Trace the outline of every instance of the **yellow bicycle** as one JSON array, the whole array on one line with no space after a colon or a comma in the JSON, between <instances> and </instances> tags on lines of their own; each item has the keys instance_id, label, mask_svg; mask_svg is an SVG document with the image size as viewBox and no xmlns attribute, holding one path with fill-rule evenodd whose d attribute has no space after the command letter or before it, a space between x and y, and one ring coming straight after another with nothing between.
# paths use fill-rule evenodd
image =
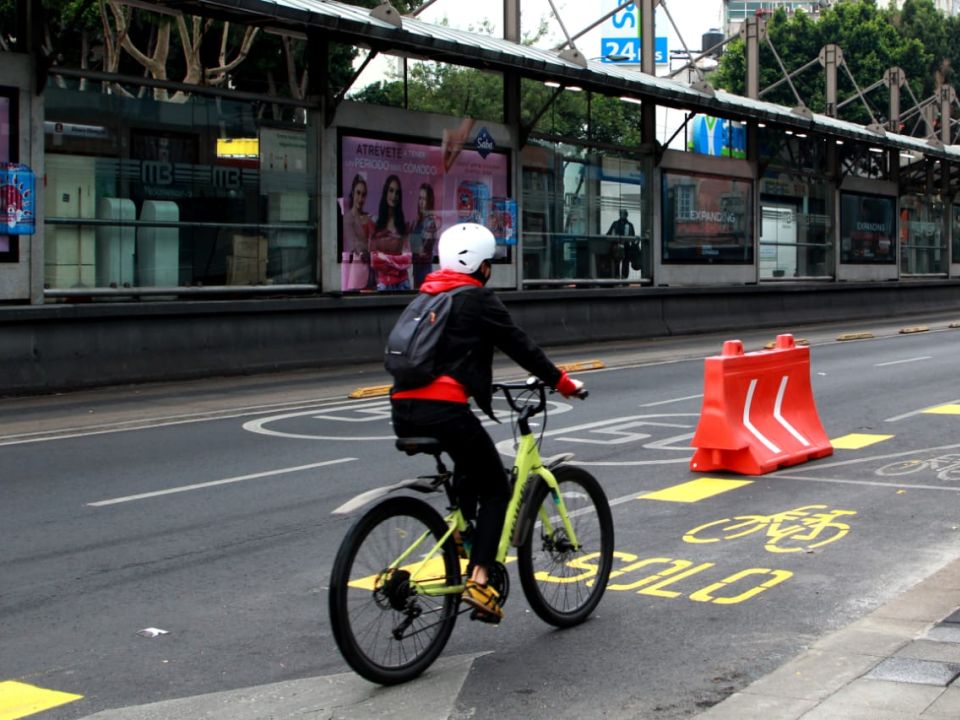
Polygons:
<instances>
[{"instance_id":1,"label":"yellow bicycle","mask_svg":"<svg viewBox=\"0 0 960 720\"><path fill-rule=\"evenodd\" d=\"M442 462L440 444L433 438L398 438L396 447L410 455L424 453L435 457L437 473L362 493L333 512L347 514L387 494L356 521L342 542L333 567L329 593L329 611L334 638L345 660L360 675L378 684L396 684L415 678L434 662L449 639L459 613L459 608L470 547L455 540L468 529L453 488L453 475ZM539 453L543 435L537 438L530 428L531 417L547 414L546 385L534 378L525 383L494 385L511 407L513 427L520 434L511 478L513 489L490 581L505 604L509 594L509 575L505 565L510 547L517 547L517 568L524 594L538 616L556 627L569 627L583 622L593 612L604 593L612 566L614 533L611 509L599 482L582 468L562 464L573 456L568 453L544 464ZM404 490L427 494L442 493L448 502L446 516L420 498L392 493Z\"/></svg>"}]
</instances>

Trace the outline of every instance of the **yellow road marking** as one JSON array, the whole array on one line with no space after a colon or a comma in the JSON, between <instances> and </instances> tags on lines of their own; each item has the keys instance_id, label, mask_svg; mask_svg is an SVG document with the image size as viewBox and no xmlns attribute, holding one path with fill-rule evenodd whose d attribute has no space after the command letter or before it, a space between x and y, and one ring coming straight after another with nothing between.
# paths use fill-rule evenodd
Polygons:
<instances>
[{"instance_id":1,"label":"yellow road marking","mask_svg":"<svg viewBox=\"0 0 960 720\"><path fill-rule=\"evenodd\" d=\"M805 338L795 338L794 342L796 346L809 346L809 340ZM776 346L776 341L770 341L764 344L764 349L774 349Z\"/></svg>"},{"instance_id":2,"label":"yellow road marking","mask_svg":"<svg viewBox=\"0 0 960 720\"><path fill-rule=\"evenodd\" d=\"M382 385L378 386L370 386L358 388L349 394L348 398L354 399L361 398L376 397L388 395L392 385Z\"/></svg>"},{"instance_id":3,"label":"yellow road marking","mask_svg":"<svg viewBox=\"0 0 960 720\"><path fill-rule=\"evenodd\" d=\"M870 339L875 338L873 334L869 332L856 332L854 333L849 333L838 336L835 340L841 341L845 341L865 339Z\"/></svg>"},{"instance_id":4,"label":"yellow road marking","mask_svg":"<svg viewBox=\"0 0 960 720\"><path fill-rule=\"evenodd\" d=\"M388 395L392 385L379 385L373 386L360 387L351 392L347 397L351 399L356 399L376 397L380 397ZM597 369L602 369L606 367L604 361L597 359L568 363L557 365L558 369L568 372L579 372Z\"/></svg>"},{"instance_id":5,"label":"yellow road marking","mask_svg":"<svg viewBox=\"0 0 960 720\"><path fill-rule=\"evenodd\" d=\"M923 413L928 414L955 415L960 415L960 404L946 404L934 407L922 411Z\"/></svg>"},{"instance_id":6,"label":"yellow road marking","mask_svg":"<svg viewBox=\"0 0 960 720\"><path fill-rule=\"evenodd\" d=\"M712 478L704 477L640 496L636 499L645 499L671 502L692 503L753 483L753 481Z\"/></svg>"},{"instance_id":7,"label":"yellow road marking","mask_svg":"<svg viewBox=\"0 0 960 720\"><path fill-rule=\"evenodd\" d=\"M915 326L911 327L907 327L900 329L899 334L907 334L925 332L929 332L929 327L925 326Z\"/></svg>"},{"instance_id":8,"label":"yellow road marking","mask_svg":"<svg viewBox=\"0 0 960 720\"><path fill-rule=\"evenodd\" d=\"M83 696L58 691L50 690L14 681L2 681L0 685L0 720L15 720L81 699Z\"/></svg>"},{"instance_id":9,"label":"yellow road marking","mask_svg":"<svg viewBox=\"0 0 960 720\"><path fill-rule=\"evenodd\" d=\"M568 372L576 372L594 369L601 369L605 368L605 364L600 359L595 359L593 360L583 361L561 364L557 365L558 369Z\"/></svg>"},{"instance_id":10,"label":"yellow road marking","mask_svg":"<svg viewBox=\"0 0 960 720\"><path fill-rule=\"evenodd\" d=\"M831 443L835 449L848 449L852 450L861 449L880 442L893 438L893 435L853 433L852 433L831 440Z\"/></svg>"}]
</instances>

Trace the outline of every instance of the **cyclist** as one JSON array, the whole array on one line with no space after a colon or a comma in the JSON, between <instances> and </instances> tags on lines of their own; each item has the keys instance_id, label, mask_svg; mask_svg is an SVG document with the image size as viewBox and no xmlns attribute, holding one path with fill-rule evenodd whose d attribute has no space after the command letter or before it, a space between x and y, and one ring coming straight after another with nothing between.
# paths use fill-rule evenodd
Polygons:
<instances>
[{"instance_id":1,"label":"cyclist","mask_svg":"<svg viewBox=\"0 0 960 720\"><path fill-rule=\"evenodd\" d=\"M494 563L505 514L511 492L502 460L491 437L469 406L470 397L492 420L492 368L494 347L568 398L577 394L584 385L556 367L530 337L514 323L508 311L492 290L484 287L490 277L496 247L494 235L482 224L464 223L447 228L439 237L440 270L428 274L419 291L434 294L467 285L476 287L453 295L451 312L435 354L441 374L430 384L420 387L404 387L397 384L391 390L393 426L398 437L430 436L438 439L455 464L455 487L465 516L475 524L469 538L457 539L472 543L471 564L463 600L477 611L477 618L495 624L503 618L498 592L488 584L490 567Z\"/></svg>"}]
</instances>

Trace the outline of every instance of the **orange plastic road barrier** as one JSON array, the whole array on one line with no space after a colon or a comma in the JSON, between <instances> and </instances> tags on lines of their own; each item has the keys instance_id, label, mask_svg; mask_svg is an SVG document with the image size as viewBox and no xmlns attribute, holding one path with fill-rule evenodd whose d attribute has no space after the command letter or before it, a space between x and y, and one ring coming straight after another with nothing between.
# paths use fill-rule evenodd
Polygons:
<instances>
[{"instance_id":1,"label":"orange plastic road barrier","mask_svg":"<svg viewBox=\"0 0 960 720\"><path fill-rule=\"evenodd\" d=\"M728 470L747 475L757 475L833 454L833 448L822 427L815 407L810 380L810 348L796 346L792 334L778 335L774 350L744 353L742 341L736 340L724 342L722 354L705 359L704 396L700 419L692 442L695 452L689 464L692 471Z\"/></svg>"}]
</instances>

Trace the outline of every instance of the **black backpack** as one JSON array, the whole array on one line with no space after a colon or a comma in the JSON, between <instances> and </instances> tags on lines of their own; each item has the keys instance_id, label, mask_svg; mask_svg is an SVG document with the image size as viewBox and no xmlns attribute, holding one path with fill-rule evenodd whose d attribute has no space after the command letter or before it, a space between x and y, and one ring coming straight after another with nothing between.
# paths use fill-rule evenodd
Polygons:
<instances>
[{"instance_id":1,"label":"black backpack","mask_svg":"<svg viewBox=\"0 0 960 720\"><path fill-rule=\"evenodd\" d=\"M436 349L451 311L452 296L461 291L476 287L472 285L463 285L448 291L432 294L420 293L405 308L389 335L385 351L385 368L394 378L396 385L403 388L422 387L432 382L439 374L436 364Z\"/></svg>"}]
</instances>

